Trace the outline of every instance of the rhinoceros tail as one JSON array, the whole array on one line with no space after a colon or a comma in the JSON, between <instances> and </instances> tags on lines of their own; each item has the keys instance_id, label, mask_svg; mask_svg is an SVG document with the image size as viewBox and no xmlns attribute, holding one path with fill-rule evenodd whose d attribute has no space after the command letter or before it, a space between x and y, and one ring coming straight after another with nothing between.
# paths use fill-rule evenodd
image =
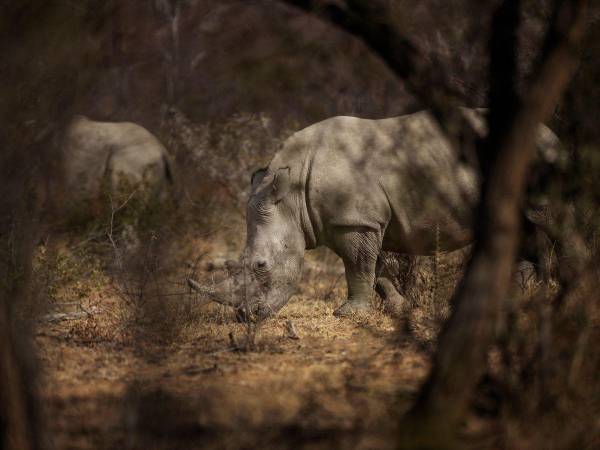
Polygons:
<instances>
[{"instance_id":1,"label":"rhinoceros tail","mask_svg":"<svg viewBox=\"0 0 600 450\"><path fill-rule=\"evenodd\" d=\"M171 186L174 182L174 178L172 168L171 161L167 154L163 153L162 157L164 170L164 174L165 178Z\"/></svg>"}]
</instances>

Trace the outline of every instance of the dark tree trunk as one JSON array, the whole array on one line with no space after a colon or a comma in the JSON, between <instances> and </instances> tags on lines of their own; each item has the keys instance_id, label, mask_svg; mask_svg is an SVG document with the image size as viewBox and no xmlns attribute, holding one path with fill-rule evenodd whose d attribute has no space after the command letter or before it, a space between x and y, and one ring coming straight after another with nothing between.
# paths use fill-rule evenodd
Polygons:
<instances>
[{"instance_id":1,"label":"dark tree trunk","mask_svg":"<svg viewBox=\"0 0 600 450\"><path fill-rule=\"evenodd\" d=\"M23 363L23 358L19 356L20 352L18 341L10 322L4 301L0 310L0 440L0 449L13 450L28 450L38 448L33 406L33 396L31 390L31 380Z\"/></svg>"},{"instance_id":2,"label":"dark tree trunk","mask_svg":"<svg viewBox=\"0 0 600 450\"><path fill-rule=\"evenodd\" d=\"M0 449L27 450L39 448L36 405L34 392L35 377L33 352L26 335L26 324L18 322L17 312L30 302L31 289L32 256L38 229L38 209L39 201L31 182L30 173L21 172L25 179L8 175L3 178L1 187L3 211L5 215L0 222L0 253L4 257L0 264ZM12 156L18 158L22 156L19 152L12 155L8 151L2 161L9 167L17 168L19 164Z\"/></svg>"}]
</instances>

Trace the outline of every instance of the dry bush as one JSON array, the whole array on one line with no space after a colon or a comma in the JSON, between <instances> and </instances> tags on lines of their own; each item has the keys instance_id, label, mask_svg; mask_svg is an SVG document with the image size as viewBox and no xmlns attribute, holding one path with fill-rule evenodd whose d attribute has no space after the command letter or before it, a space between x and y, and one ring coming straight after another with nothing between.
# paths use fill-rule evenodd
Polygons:
<instances>
[{"instance_id":1,"label":"dry bush","mask_svg":"<svg viewBox=\"0 0 600 450\"><path fill-rule=\"evenodd\" d=\"M222 226L229 226L228 222L233 222L238 227L240 220L240 213L244 210L249 188L251 175L253 171L265 165L291 131L289 126L280 130L274 130L268 116L264 114L236 114L225 120L213 123L195 124L181 111L174 107L168 107L165 111L160 133L175 161L176 197L182 208L187 208L191 214L205 221L196 225L205 229Z\"/></svg>"},{"instance_id":2,"label":"dry bush","mask_svg":"<svg viewBox=\"0 0 600 450\"><path fill-rule=\"evenodd\" d=\"M378 277L388 278L399 293L403 296L407 303L406 317L398 317L402 323L400 328L413 335L425 343L432 344L450 312L450 301L455 288L461 277L469 255L470 247L452 252L437 252L432 256L416 256L399 254L391 252L382 252Z\"/></svg>"},{"instance_id":3,"label":"dry bush","mask_svg":"<svg viewBox=\"0 0 600 450\"><path fill-rule=\"evenodd\" d=\"M555 174L546 193L550 203L557 211L552 228L558 238L558 246L567 248L557 262L557 278L536 286L519 296L516 304L510 308L506 325L500 335L495 355L489 360L488 383L495 395L495 409L505 421L507 434L514 439L521 439L533 448L561 449L566 448L596 449L600 443L600 427L597 420L600 409L600 385L597 375L600 371L600 355L594 343L600 338L599 277L597 266L600 249L598 245L598 231L600 227L597 174L600 169L597 146L591 145L576 148L563 173Z\"/></svg>"},{"instance_id":4,"label":"dry bush","mask_svg":"<svg viewBox=\"0 0 600 450\"><path fill-rule=\"evenodd\" d=\"M204 308L202 300L191 294L185 282L187 276L196 275L200 266L205 266L205 254L223 254L228 258L242 249L244 228L242 208L251 172L266 163L281 141L285 132L276 136L264 116L238 115L223 123L204 125L193 124L177 111L171 111L165 122L168 135L165 139L174 163L175 185L171 197L158 196L141 186L131 186L123 182L118 190L103 191L92 209L82 209L79 216L68 216L66 221L56 222L52 231L37 251L35 278L40 280L40 291L48 300L48 307L39 313L74 315L82 311L94 311L73 326L69 334L77 342L95 342L106 341L140 343L149 340L153 342L168 342L188 336L194 327L216 321L234 321L234 315L219 308ZM236 329L235 334L239 347L252 346L256 332L251 324L247 324L242 334ZM99 301L98 290L107 294ZM203 280L215 272L201 275Z\"/></svg>"},{"instance_id":5,"label":"dry bush","mask_svg":"<svg viewBox=\"0 0 600 450\"><path fill-rule=\"evenodd\" d=\"M206 315L201 312L202 299L192 296L185 282L188 276L197 276L198 269L205 265L203 257L207 252L223 254L228 259L241 250L243 243L243 208L252 171L266 163L289 132L272 130L265 115L238 115L219 124L194 124L179 110L171 108L166 111L162 130L164 142L171 153L175 184L170 198L156 196L142 187L122 185L117 192L104 192L98 208L83 221L69 226L69 248L79 251L70 254L72 264L90 267L85 260L87 253L98 256L112 287L112 291L123 303L124 313L118 330L127 338L142 340L152 338L169 341L185 335L189 327L205 321ZM256 332L253 325L246 323L245 337L251 348ZM213 274L201 274L201 280L206 281ZM52 272L47 263L42 271ZM241 341L235 345L245 346Z\"/></svg>"},{"instance_id":6,"label":"dry bush","mask_svg":"<svg viewBox=\"0 0 600 450\"><path fill-rule=\"evenodd\" d=\"M36 387L35 352L29 344L30 320L39 309L36 304L40 301L33 271L33 257L42 229L46 226L60 184L60 152L56 144L77 99L79 90L87 89L93 76L89 68L96 63L96 38L102 27L107 2L85 1L76 6L64 2L26 0L17 2L3 2L0 6L0 71L2 79L0 113L3 129L0 137L0 290L0 448L40 448L40 428ZM82 70L84 60L89 66ZM73 41L80 44L74 48Z\"/></svg>"},{"instance_id":7,"label":"dry bush","mask_svg":"<svg viewBox=\"0 0 600 450\"><path fill-rule=\"evenodd\" d=\"M497 345L489 356L487 372L481 382L474 400L475 409L481 416L497 418L504 430L506 439L529 448L561 449L568 448L593 449L600 443L600 430L597 419L600 408L600 385L597 378L600 368L600 355L594 345L600 337L600 315L598 293L598 271L593 270L581 277L568 294L563 308L556 309L556 295L545 286L539 286L518 297L518 303L509 309L507 321L499 336Z\"/></svg>"}]
</instances>

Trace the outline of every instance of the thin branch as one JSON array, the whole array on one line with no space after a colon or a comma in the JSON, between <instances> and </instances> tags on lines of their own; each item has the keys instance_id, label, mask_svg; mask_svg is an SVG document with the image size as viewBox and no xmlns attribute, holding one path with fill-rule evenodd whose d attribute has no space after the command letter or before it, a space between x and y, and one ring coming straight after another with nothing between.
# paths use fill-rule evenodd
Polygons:
<instances>
[{"instance_id":1,"label":"thin branch","mask_svg":"<svg viewBox=\"0 0 600 450\"><path fill-rule=\"evenodd\" d=\"M93 314L87 311L76 311L78 312L64 313L54 313L48 314L38 318L37 321L44 323L56 322L68 320L76 320L84 318L89 318L93 316ZM93 313L99 313L102 311L93 311Z\"/></svg>"},{"instance_id":2,"label":"thin branch","mask_svg":"<svg viewBox=\"0 0 600 450\"><path fill-rule=\"evenodd\" d=\"M115 252L115 255L118 259L118 248L113 236L114 232L114 220L116 213L125 207L137 192L139 187L132 191L128 197L123 201L124 202L115 209L112 195L109 195L109 197L111 208L111 214L110 218L109 229L107 235L113 248Z\"/></svg>"},{"instance_id":3,"label":"thin branch","mask_svg":"<svg viewBox=\"0 0 600 450\"><path fill-rule=\"evenodd\" d=\"M404 429L409 437L402 443L410 448L446 448L452 444L458 424L467 409L471 392L484 366L488 349L495 336L494 327L507 294L518 243L520 201L524 193L527 171L535 152L535 132L539 124L548 118L566 86L576 66L577 55L574 51L585 32L587 0L559 1L559 10L550 32L559 37L543 58L538 72L521 107L513 115L501 119L507 124L506 131L493 140L487 140L487 151L495 156L483 192L478 227L478 236L473 255L462 282L455 295L455 308L440 337L432 371L421 391L416 404L405 419Z\"/></svg>"},{"instance_id":4,"label":"thin branch","mask_svg":"<svg viewBox=\"0 0 600 450\"><path fill-rule=\"evenodd\" d=\"M586 283L597 279L598 269L600 262L600 255L595 255L595 257L589 260L585 265L585 266L567 280L563 280L561 284L561 289L553 300L552 307L554 314L561 312L565 306L567 300L578 288Z\"/></svg>"},{"instance_id":5,"label":"thin branch","mask_svg":"<svg viewBox=\"0 0 600 450\"><path fill-rule=\"evenodd\" d=\"M462 127L470 125L462 121L454 107L460 99L460 94L449 86L435 61L425 57L410 40L400 33L390 20L392 14L388 6L390 2L351 0L345 2L346 7L341 7L340 2L307 0L281 0L286 3L313 14L335 25L346 32L359 38L376 54L381 57L384 63L401 79L405 82L407 88L425 107L429 109L452 141Z\"/></svg>"}]
</instances>

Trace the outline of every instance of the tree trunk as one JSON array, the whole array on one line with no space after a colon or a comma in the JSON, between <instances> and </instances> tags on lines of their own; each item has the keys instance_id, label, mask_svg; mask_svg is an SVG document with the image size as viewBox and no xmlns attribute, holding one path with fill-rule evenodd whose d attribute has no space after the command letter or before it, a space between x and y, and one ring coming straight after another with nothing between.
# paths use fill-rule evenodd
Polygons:
<instances>
[{"instance_id":1,"label":"tree trunk","mask_svg":"<svg viewBox=\"0 0 600 450\"><path fill-rule=\"evenodd\" d=\"M28 189L32 185L19 178L6 177L0 189L5 194L12 188L13 196L21 186L20 198L5 195L3 205L6 216L0 223L0 253L6 257L0 264L0 449L13 450L29 450L39 448L37 418L34 393L35 379L33 367L33 353L25 332L26 326L16 323L17 311L28 302L31 292L32 255L38 230L38 197ZM4 162L11 162L11 158L6 158Z\"/></svg>"},{"instance_id":2,"label":"tree trunk","mask_svg":"<svg viewBox=\"0 0 600 450\"><path fill-rule=\"evenodd\" d=\"M0 449L13 450L28 450L37 448L31 412L32 398L30 394L30 381L24 373L22 362L18 356L17 343L4 303L0 309L0 440Z\"/></svg>"}]
</instances>

